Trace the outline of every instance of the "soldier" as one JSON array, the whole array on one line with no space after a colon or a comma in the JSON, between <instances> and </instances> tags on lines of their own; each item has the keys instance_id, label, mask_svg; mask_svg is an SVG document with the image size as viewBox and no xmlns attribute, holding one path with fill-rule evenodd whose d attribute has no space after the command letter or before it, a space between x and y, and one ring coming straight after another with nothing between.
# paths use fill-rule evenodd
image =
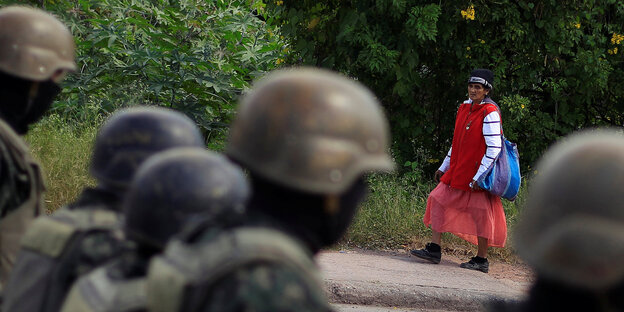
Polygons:
<instances>
[{"instance_id":1,"label":"soldier","mask_svg":"<svg viewBox=\"0 0 624 312\"><path fill-rule=\"evenodd\" d=\"M516 228L514 237L519 255L536 270L537 278L526 301L519 304L498 303L491 307L491 311L624 311L624 193L622 189L624 182L624 136L619 130L585 132L573 135L563 140L546 153L537 165L538 174L532 183L526 207Z\"/></svg>"},{"instance_id":2,"label":"soldier","mask_svg":"<svg viewBox=\"0 0 624 312\"><path fill-rule=\"evenodd\" d=\"M149 261L152 256L162 251L169 238L180 230L185 223L202 220L202 228L210 224L209 228L231 224L241 218L249 191L249 187L241 170L223 157L205 150L187 148L163 152L151 158L138 171L124 202L125 232L128 239L136 243L136 248L81 278L74 284L61 311L69 312L108 311L142 311L146 310L145 277ZM186 260L193 261L193 257Z\"/></svg>"},{"instance_id":3,"label":"soldier","mask_svg":"<svg viewBox=\"0 0 624 312\"><path fill-rule=\"evenodd\" d=\"M59 84L67 72L77 69L74 62L75 46L72 37L66 26L49 14L37 9L15 6L10 6L0 9L0 291L7 280L8 275L13 266L21 237L30 222L43 211L43 193L45 188L38 163L30 155L29 149L19 136L26 134L29 125L37 121L50 107L54 98L60 91Z\"/></svg>"},{"instance_id":4,"label":"soldier","mask_svg":"<svg viewBox=\"0 0 624 312\"><path fill-rule=\"evenodd\" d=\"M171 242L164 254L152 261L148 276L147 289L149 311L331 311L312 255L338 241L350 223L366 193L365 174L372 171L391 171L394 165L388 153L389 132L387 123L380 106L372 93L356 82L331 72L312 69L294 69L271 74L256 85L240 105L237 117L232 126L226 154L248 170L253 190L244 226L235 227L217 235L199 235L200 239L181 239Z\"/></svg>"},{"instance_id":5,"label":"soldier","mask_svg":"<svg viewBox=\"0 0 624 312\"><path fill-rule=\"evenodd\" d=\"M57 211L52 215L38 218L27 231L22 242L22 247L6 288L3 312L52 311L59 310L72 283L79 277L113 257L121 251L120 239L122 238L119 220L120 203L138 166L150 156L168 149L180 147L204 147L204 142L199 130L191 120L184 115L168 109L151 107L139 107L118 112L108 119L98 133L95 142L90 171L99 184L94 188L86 188L75 202Z\"/></svg>"}]
</instances>

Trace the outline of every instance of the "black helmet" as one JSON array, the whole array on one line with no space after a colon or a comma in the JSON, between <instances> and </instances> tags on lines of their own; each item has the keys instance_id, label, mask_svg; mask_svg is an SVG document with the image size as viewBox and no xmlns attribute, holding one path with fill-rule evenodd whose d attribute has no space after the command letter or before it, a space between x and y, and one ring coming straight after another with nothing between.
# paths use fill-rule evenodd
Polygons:
<instances>
[{"instance_id":1,"label":"black helmet","mask_svg":"<svg viewBox=\"0 0 624 312\"><path fill-rule=\"evenodd\" d=\"M118 112L108 119L99 131L96 138L90 171L100 184L118 188L127 188L136 170L143 161L155 153L174 147L205 147L204 141L199 130L191 119L180 113L172 110L156 107L136 107Z\"/></svg>"},{"instance_id":2,"label":"black helmet","mask_svg":"<svg viewBox=\"0 0 624 312\"><path fill-rule=\"evenodd\" d=\"M190 221L209 218L225 222L236 219L242 215L250 191L246 180L241 170L225 158L215 153L200 148L180 148L161 153L151 158L142 165L133 180L123 205L125 217L125 231L128 238L142 245L158 249L162 249L171 236L180 231L183 225Z\"/></svg>"}]
</instances>

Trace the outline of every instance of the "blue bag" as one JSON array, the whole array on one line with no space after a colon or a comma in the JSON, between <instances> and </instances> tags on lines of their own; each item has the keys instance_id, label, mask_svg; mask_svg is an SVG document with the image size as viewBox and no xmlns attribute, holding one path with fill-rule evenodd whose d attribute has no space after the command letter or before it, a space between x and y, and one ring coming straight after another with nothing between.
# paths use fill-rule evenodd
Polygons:
<instances>
[{"instance_id":1,"label":"blue bag","mask_svg":"<svg viewBox=\"0 0 624 312\"><path fill-rule=\"evenodd\" d=\"M505 138L502 132L502 124L501 127L501 137L502 141L501 152L486 171L485 173L480 176L476 182L478 186L494 195L504 198L511 201L515 200L520 188L521 181L521 177L519 165L519 156L516 144L511 142ZM497 104L490 100L486 103L491 103L496 105L500 115L500 110Z\"/></svg>"}]
</instances>

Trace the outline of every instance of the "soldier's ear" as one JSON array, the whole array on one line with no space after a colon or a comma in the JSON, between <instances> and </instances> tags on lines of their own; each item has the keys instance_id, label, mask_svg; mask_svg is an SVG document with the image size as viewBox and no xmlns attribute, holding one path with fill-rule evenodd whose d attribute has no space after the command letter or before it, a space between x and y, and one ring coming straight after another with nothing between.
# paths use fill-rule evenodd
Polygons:
<instances>
[{"instance_id":1,"label":"soldier's ear","mask_svg":"<svg viewBox=\"0 0 624 312\"><path fill-rule=\"evenodd\" d=\"M330 195L326 195L324 199L324 212L328 215L333 216L331 215L336 215L340 209L340 198L338 195L332 194Z\"/></svg>"}]
</instances>

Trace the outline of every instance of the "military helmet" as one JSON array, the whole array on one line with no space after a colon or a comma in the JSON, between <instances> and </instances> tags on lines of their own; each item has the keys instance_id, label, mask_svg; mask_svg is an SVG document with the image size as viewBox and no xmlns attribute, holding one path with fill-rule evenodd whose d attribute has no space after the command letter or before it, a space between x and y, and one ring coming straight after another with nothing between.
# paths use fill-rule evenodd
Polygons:
<instances>
[{"instance_id":1,"label":"military helmet","mask_svg":"<svg viewBox=\"0 0 624 312\"><path fill-rule=\"evenodd\" d=\"M161 249L171 236L180 231L183 225L194 219L207 218L225 221L242 215L250 191L246 180L241 170L225 158L215 153L200 148L179 148L163 152L147 160L138 170L123 205L125 217L125 231L128 237L137 242Z\"/></svg>"},{"instance_id":2,"label":"military helmet","mask_svg":"<svg viewBox=\"0 0 624 312\"><path fill-rule=\"evenodd\" d=\"M41 81L50 79L57 70L76 70L76 65L74 61L75 45L71 34L65 25L51 15L41 10L37 9L19 6L11 6L0 9L0 71L28 80Z\"/></svg>"},{"instance_id":3,"label":"military helmet","mask_svg":"<svg viewBox=\"0 0 624 312\"><path fill-rule=\"evenodd\" d=\"M538 163L537 174L532 182L526 206L515 230L514 236L519 254L536 269L537 273L550 279L589 289L602 289L624 280L624 190L624 135L614 130L600 131L593 130L570 136L549 150Z\"/></svg>"},{"instance_id":4,"label":"military helmet","mask_svg":"<svg viewBox=\"0 0 624 312\"><path fill-rule=\"evenodd\" d=\"M226 153L252 172L276 183L311 193L334 194L344 192L359 176L368 171L390 171L395 167L388 150L389 138L388 123L376 98L369 90L357 82L332 72L318 69L299 69L281 70L271 74L257 83L240 105L237 117L232 125Z\"/></svg>"},{"instance_id":5,"label":"military helmet","mask_svg":"<svg viewBox=\"0 0 624 312\"><path fill-rule=\"evenodd\" d=\"M180 113L172 110L158 107L136 107L119 111L109 118L101 128L96 137L90 171L100 184L123 189L129 185L136 170L144 160L156 153L170 148L181 147L205 147L204 141L199 130L191 119Z\"/></svg>"}]
</instances>

